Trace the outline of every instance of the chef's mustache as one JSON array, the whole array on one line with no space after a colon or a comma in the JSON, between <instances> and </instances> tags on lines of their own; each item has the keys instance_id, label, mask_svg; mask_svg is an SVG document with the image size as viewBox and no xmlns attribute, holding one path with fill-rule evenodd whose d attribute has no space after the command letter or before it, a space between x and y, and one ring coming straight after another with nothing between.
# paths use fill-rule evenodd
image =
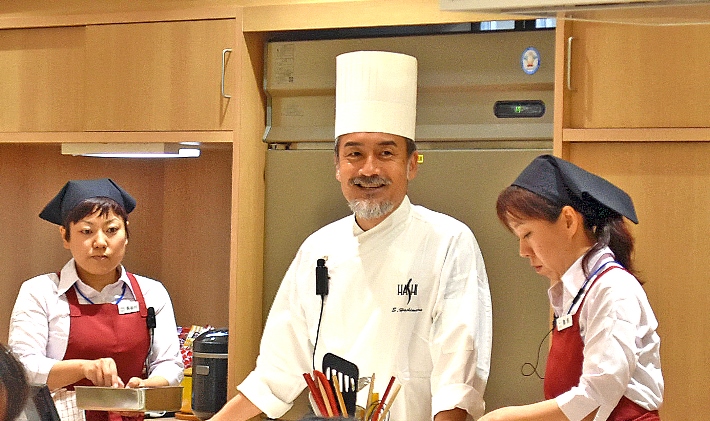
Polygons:
<instances>
[{"instance_id":1,"label":"chef's mustache","mask_svg":"<svg viewBox=\"0 0 710 421\"><path fill-rule=\"evenodd\" d=\"M391 180L378 175L372 176L360 176L354 177L349 180L349 184L352 186L371 187L377 187L386 186L391 184Z\"/></svg>"}]
</instances>

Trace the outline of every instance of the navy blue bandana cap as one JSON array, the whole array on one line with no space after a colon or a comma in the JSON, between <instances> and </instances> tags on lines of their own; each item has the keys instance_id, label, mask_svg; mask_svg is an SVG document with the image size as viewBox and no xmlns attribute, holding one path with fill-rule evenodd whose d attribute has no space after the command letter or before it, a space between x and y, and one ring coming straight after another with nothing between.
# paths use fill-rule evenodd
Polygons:
<instances>
[{"instance_id":1,"label":"navy blue bandana cap","mask_svg":"<svg viewBox=\"0 0 710 421\"><path fill-rule=\"evenodd\" d=\"M638 225L638 220L632 200L628 194L605 179L589 172L565 160L549 155L541 155L533 160L521 173L512 184L537 194L561 206L570 205L576 209L591 221L600 220L614 214L621 214Z\"/></svg>"},{"instance_id":2,"label":"navy blue bandana cap","mask_svg":"<svg viewBox=\"0 0 710 421\"><path fill-rule=\"evenodd\" d=\"M63 225L65 219L71 210L84 200L97 197L106 197L115 201L125 209L128 214L136 207L136 200L112 180L108 178L101 179L85 180L71 180L65 184L59 192L45 207L39 215L42 219L58 225Z\"/></svg>"}]
</instances>

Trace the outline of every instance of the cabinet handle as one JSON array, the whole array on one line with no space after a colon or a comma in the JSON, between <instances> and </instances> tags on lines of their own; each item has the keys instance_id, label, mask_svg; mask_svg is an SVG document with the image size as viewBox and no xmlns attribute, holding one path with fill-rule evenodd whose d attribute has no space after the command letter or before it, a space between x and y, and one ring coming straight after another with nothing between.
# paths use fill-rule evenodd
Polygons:
<instances>
[{"instance_id":1,"label":"cabinet handle","mask_svg":"<svg viewBox=\"0 0 710 421\"><path fill-rule=\"evenodd\" d=\"M566 72L566 85L568 90L573 91L571 84L571 74L572 52L572 42L575 37L569 37L567 40L567 49Z\"/></svg>"},{"instance_id":2,"label":"cabinet handle","mask_svg":"<svg viewBox=\"0 0 710 421\"><path fill-rule=\"evenodd\" d=\"M226 54L232 52L232 49L224 49L222 52L222 60L221 81L221 94L223 98L231 98L231 95L226 94L225 91L225 82L226 60Z\"/></svg>"}]
</instances>

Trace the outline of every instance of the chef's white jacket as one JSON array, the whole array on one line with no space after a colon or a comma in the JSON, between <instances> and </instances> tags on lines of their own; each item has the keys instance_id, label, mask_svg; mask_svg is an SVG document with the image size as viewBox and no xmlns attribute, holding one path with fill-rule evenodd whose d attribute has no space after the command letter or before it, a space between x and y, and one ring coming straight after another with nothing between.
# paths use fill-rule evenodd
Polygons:
<instances>
[{"instance_id":1,"label":"chef's white jacket","mask_svg":"<svg viewBox=\"0 0 710 421\"><path fill-rule=\"evenodd\" d=\"M403 203L384 221L368 231L361 231L352 215L321 228L304 241L283 280L266 323L256 368L237 388L270 418L278 418L286 412L306 385L303 373L311 373L316 334L315 368L321 371L323 354L332 353L357 365L361 376L376 375L374 390L382 396L391 376L395 376L401 389L390 411L391 421L429 421L436 413L458 407L478 419L484 412L483 396L489 372L492 331L491 299L482 255L471 230L462 223L448 216L414 205L405 197ZM329 274L329 293L326 297L318 332L321 297L315 294L315 270L317 259L325 258ZM367 386L358 395L358 405L364 406L368 390Z\"/></svg>"}]
</instances>

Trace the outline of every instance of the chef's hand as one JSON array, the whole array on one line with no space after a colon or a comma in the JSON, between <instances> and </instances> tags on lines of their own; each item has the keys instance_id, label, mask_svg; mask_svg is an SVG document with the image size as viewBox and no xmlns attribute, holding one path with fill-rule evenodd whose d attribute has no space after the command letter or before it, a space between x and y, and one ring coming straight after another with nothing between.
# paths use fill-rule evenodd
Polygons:
<instances>
[{"instance_id":1,"label":"chef's hand","mask_svg":"<svg viewBox=\"0 0 710 421\"><path fill-rule=\"evenodd\" d=\"M118 375L115 361L111 358L102 358L95 360L88 360L83 365L83 371L84 377L91 381L95 386L114 387L124 388L124 384Z\"/></svg>"}]
</instances>

